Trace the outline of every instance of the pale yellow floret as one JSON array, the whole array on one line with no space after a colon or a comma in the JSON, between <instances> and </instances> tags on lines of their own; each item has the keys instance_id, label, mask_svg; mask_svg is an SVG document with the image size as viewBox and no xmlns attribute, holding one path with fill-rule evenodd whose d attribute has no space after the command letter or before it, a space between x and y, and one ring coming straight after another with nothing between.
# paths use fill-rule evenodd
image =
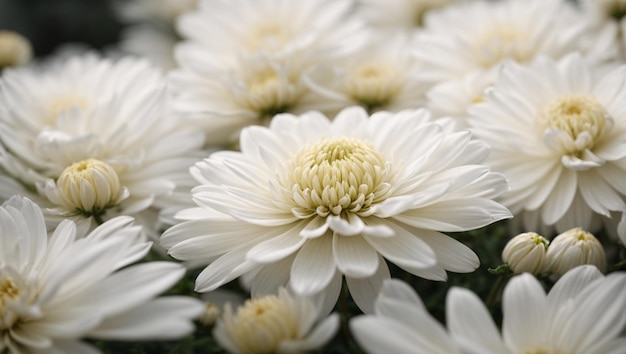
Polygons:
<instances>
[{"instance_id":1,"label":"pale yellow floret","mask_svg":"<svg viewBox=\"0 0 626 354\"><path fill-rule=\"evenodd\" d=\"M525 350L520 354L565 354L565 352L559 349L550 348L544 347L539 347L541 348L536 348Z\"/></svg>"},{"instance_id":2,"label":"pale yellow floret","mask_svg":"<svg viewBox=\"0 0 626 354\"><path fill-rule=\"evenodd\" d=\"M486 69L492 68L506 59L512 59L518 62L526 62L535 57L536 49L531 46L527 33L519 30L511 26L501 26L492 28L477 37L473 44L474 59L477 64Z\"/></svg>"},{"instance_id":3,"label":"pale yellow floret","mask_svg":"<svg viewBox=\"0 0 626 354\"><path fill-rule=\"evenodd\" d=\"M225 325L231 340L245 353L275 353L281 342L298 339L299 326L298 317L292 303L286 298L271 295L248 300L237 311L234 317L228 305L224 317Z\"/></svg>"},{"instance_id":4,"label":"pale yellow floret","mask_svg":"<svg viewBox=\"0 0 626 354\"><path fill-rule=\"evenodd\" d=\"M7 306L8 303L14 301L18 298L20 294L20 290L15 283L11 277L4 276L0 272L0 331L5 330L13 326L17 318L8 311Z\"/></svg>"},{"instance_id":5,"label":"pale yellow floret","mask_svg":"<svg viewBox=\"0 0 626 354\"><path fill-rule=\"evenodd\" d=\"M87 159L73 164L66 168L61 174L57 181L57 186L60 193L60 201L66 209L73 210L77 210L84 213L92 214L96 214L115 204L118 200L123 190L118 176L115 170L107 163L96 159Z\"/></svg>"},{"instance_id":6,"label":"pale yellow floret","mask_svg":"<svg viewBox=\"0 0 626 354\"><path fill-rule=\"evenodd\" d=\"M50 123L55 123L58 116L63 113L71 109L76 108L81 110L85 110L89 106L88 102L86 98L80 95L68 95L66 96L62 96L50 102L47 107L48 115Z\"/></svg>"},{"instance_id":7,"label":"pale yellow floret","mask_svg":"<svg viewBox=\"0 0 626 354\"><path fill-rule=\"evenodd\" d=\"M266 22L262 22L252 27L252 29L244 40L244 43L247 49L251 51L255 51L272 49L276 49L286 43L289 39L288 31L281 24L268 21Z\"/></svg>"},{"instance_id":8,"label":"pale yellow floret","mask_svg":"<svg viewBox=\"0 0 626 354\"><path fill-rule=\"evenodd\" d=\"M400 90L402 83L398 80L396 70L390 65L386 63L377 61L369 61L356 66L348 72L344 80L345 89L348 95L359 104L369 109L381 107L389 103Z\"/></svg>"},{"instance_id":9,"label":"pale yellow floret","mask_svg":"<svg viewBox=\"0 0 626 354\"><path fill-rule=\"evenodd\" d=\"M32 47L29 41L19 34L11 31L2 30L0 33L0 70L6 67L10 67L22 65L28 63L32 57Z\"/></svg>"},{"instance_id":10,"label":"pale yellow floret","mask_svg":"<svg viewBox=\"0 0 626 354\"><path fill-rule=\"evenodd\" d=\"M346 212L355 213L364 216L369 215L371 206L382 201L388 197L391 192L391 185L387 182L389 166L383 156L371 145L364 141L353 138L340 137L321 141L307 146L298 152L291 165L288 185L292 186L293 199L297 207L292 211L298 216L304 218L316 214L324 217L330 214L339 215Z\"/></svg>"}]
</instances>

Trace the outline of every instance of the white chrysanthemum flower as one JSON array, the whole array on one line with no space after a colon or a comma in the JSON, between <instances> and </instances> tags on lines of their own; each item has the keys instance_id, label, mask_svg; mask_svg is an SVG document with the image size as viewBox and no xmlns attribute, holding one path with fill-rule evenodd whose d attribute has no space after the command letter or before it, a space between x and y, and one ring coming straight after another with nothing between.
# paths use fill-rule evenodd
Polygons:
<instances>
[{"instance_id":1,"label":"white chrysanthemum flower","mask_svg":"<svg viewBox=\"0 0 626 354\"><path fill-rule=\"evenodd\" d=\"M599 240L592 234L580 228L573 228L555 237L548 248L547 257L547 269L557 276L561 276L571 269L581 265L589 264L595 266L603 272L606 271L607 262L605 252L603 247Z\"/></svg>"},{"instance_id":2,"label":"white chrysanthemum flower","mask_svg":"<svg viewBox=\"0 0 626 354\"><path fill-rule=\"evenodd\" d=\"M187 170L198 158L204 140L201 133L177 127L182 123L170 112L164 79L157 69L142 60L127 58L115 62L92 55L83 55L42 67L31 67L6 71L0 83L0 140L4 147L0 147L0 163L6 175L23 185L38 190L40 203L50 208L50 219L55 216L85 218L92 217L100 221L116 215L130 215L143 218L163 208L183 203L189 195L189 188L193 181ZM11 188L0 188L4 199L16 192ZM156 228L151 224L144 224L149 228Z\"/></svg>"},{"instance_id":3,"label":"white chrysanthemum flower","mask_svg":"<svg viewBox=\"0 0 626 354\"><path fill-rule=\"evenodd\" d=\"M0 352L27 353L92 353L98 350L79 340L83 338L114 340L160 340L181 338L193 332L192 320L202 312L202 303L196 299L178 296L155 298L173 285L185 274L185 268L173 262L153 262L128 266L146 255L150 248L150 243L134 244L141 227L130 226L132 218L120 217L107 221L85 237L79 239L75 223L64 220L48 238L42 213L38 206L23 197L14 196L0 208L0 311Z\"/></svg>"},{"instance_id":4,"label":"white chrysanthemum flower","mask_svg":"<svg viewBox=\"0 0 626 354\"><path fill-rule=\"evenodd\" d=\"M435 12L427 17L425 29L417 34L414 49L415 54L423 63L429 79L438 82L462 80L465 75L482 70L487 75L493 76L503 62L510 60L525 63L540 55L544 55L558 58L578 48L578 42L587 25L575 11L572 4L564 0L518 0L490 1L472 1Z\"/></svg>"},{"instance_id":5,"label":"white chrysanthemum flower","mask_svg":"<svg viewBox=\"0 0 626 354\"><path fill-rule=\"evenodd\" d=\"M430 11L446 7L457 3L460 0L357 0L357 8L361 15L368 23L377 28L388 30L412 31L421 28L424 24L424 18Z\"/></svg>"},{"instance_id":6,"label":"white chrysanthemum flower","mask_svg":"<svg viewBox=\"0 0 626 354\"><path fill-rule=\"evenodd\" d=\"M525 229L540 230L543 225L555 225L558 233L578 226L588 230L599 215L609 217L611 211L621 211L625 209L626 186L623 182L626 175L626 107L621 97L625 94L626 66L619 67L598 78L593 67L575 53L556 62L548 58L541 58L526 67L511 63L504 68L495 87L486 94L486 102L470 108L471 117L469 121L478 137L486 141L493 149L488 162L493 169L506 175L511 187L510 192L503 196L502 202L521 218Z\"/></svg>"},{"instance_id":7,"label":"white chrysanthemum flower","mask_svg":"<svg viewBox=\"0 0 626 354\"><path fill-rule=\"evenodd\" d=\"M33 53L32 46L28 39L16 32L3 30L0 30L0 71L5 68L10 67L23 65L27 63L32 59Z\"/></svg>"},{"instance_id":8,"label":"white chrysanthemum flower","mask_svg":"<svg viewBox=\"0 0 626 354\"><path fill-rule=\"evenodd\" d=\"M217 342L230 353L247 353L251 354L276 353L301 353L319 348L327 343L336 333L339 326L339 316L335 313L321 320L317 320L320 314L318 308L310 298L290 294L286 289L280 287L278 295L265 295L248 300L234 312L230 303L226 303L224 316L217 322L213 334Z\"/></svg>"},{"instance_id":9,"label":"white chrysanthemum flower","mask_svg":"<svg viewBox=\"0 0 626 354\"><path fill-rule=\"evenodd\" d=\"M376 314L358 317L349 323L357 342L369 353L479 353L483 354L554 353L580 354L593 353L623 353L626 339L623 333L626 323L626 273L620 272L604 276L594 266L582 266L572 270L562 277L546 295L541 283L528 273L514 277L506 287L503 296L503 315L502 334L500 334L486 307L476 295L467 289L454 287L448 292L446 304L447 330L429 315L414 290L404 283L396 280L387 280L376 303Z\"/></svg>"},{"instance_id":10,"label":"white chrysanthemum flower","mask_svg":"<svg viewBox=\"0 0 626 354\"><path fill-rule=\"evenodd\" d=\"M511 216L508 210L491 199L507 190L506 180L480 164L489 152L485 143L471 139L469 132L452 132L451 121L431 122L428 111L378 112L370 118L361 107L345 109L332 121L317 112L296 116L287 114L275 116L269 127L248 127L241 134L241 152L217 152L191 169L199 184L193 191L193 198L199 207L181 212L179 217L185 221L164 232L161 242L171 255L182 260L214 260L196 279L196 290L202 292L210 291L248 272L257 272L252 284L252 294L271 292L286 282L297 294L325 293L328 303L335 303L343 274L353 298L362 309L369 310L382 280L390 276L384 258L415 275L430 279L446 280L446 271L471 272L480 264L477 256L463 244L441 233L474 229Z\"/></svg>"},{"instance_id":11,"label":"white chrysanthemum flower","mask_svg":"<svg viewBox=\"0 0 626 354\"><path fill-rule=\"evenodd\" d=\"M519 274L527 272L537 274L546 271L548 265L547 254L550 242L542 236L534 232L528 232L517 235L507 242L502 252L502 258L504 262L508 264L510 268L515 274Z\"/></svg>"},{"instance_id":12,"label":"white chrysanthemum flower","mask_svg":"<svg viewBox=\"0 0 626 354\"><path fill-rule=\"evenodd\" d=\"M370 112L385 110L394 112L410 108L422 107L426 104L424 94L431 85L418 79L420 67L417 61L410 53L408 36L401 34L383 36L379 34L373 33L368 45L364 46L348 57L319 67L311 72L307 80L309 87L326 100L322 103L326 112L336 114L340 109L359 104ZM327 109L333 105L337 108L333 112Z\"/></svg>"}]
</instances>

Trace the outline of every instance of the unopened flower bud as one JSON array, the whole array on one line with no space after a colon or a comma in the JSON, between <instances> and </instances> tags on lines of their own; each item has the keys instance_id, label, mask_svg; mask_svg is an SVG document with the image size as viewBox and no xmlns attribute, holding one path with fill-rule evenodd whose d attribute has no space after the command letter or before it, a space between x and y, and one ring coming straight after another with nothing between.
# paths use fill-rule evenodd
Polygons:
<instances>
[{"instance_id":1,"label":"unopened flower bud","mask_svg":"<svg viewBox=\"0 0 626 354\"><path fill-rule=\"evenodd\" d=\"M507 263L512 271L517 274L528 272L533 274L537 274L546 271L547 261L546 255L548 250L549 241L540 235L534 232L526 232L518 235L509 240L502 252L502 260Z\"/></svg>"},{"instance_id":2,"label":"unopened flower bud","mask_svg":"<svg viewBox=\"0 0 626 354\"><path fill-rule=\"evenodd\" d=\"M573 228L555 237L552 241L548 249L547 255L548 261L548 269L555 275L560 277L572 268L582 265L587 264L596 266L603 273L606 269L606 257L602 245L594 235L580 228Z\"/></svg>"},{"instance_id":3,"label":"unopened flower bud","mask_svg":"<svg viewBox=\"0 0 626 354\"><path fill-rule=\"evenodd\" d=\"M7 67L22 65L30 61L32 57L32 48L29 41L18 33L10 31L2 30L0 33L0 69Z\"/></svg>"},{"instance_id":4,"label":"unopened flower bud","mask_svg":"<svg viewBox=\"0 0 626 354\"><path fill-rule=\"evenodd\" d=\"M73 164L68 167L62 172L55 185L51 181L46 188L46 193L51 201L67 210L90 214L97 214L105 209L117 204L123 199L128 196L128 191L121 186L117 173L111 166L102 161L94 159L88 159Z\"/></svg>"}]
</instances>

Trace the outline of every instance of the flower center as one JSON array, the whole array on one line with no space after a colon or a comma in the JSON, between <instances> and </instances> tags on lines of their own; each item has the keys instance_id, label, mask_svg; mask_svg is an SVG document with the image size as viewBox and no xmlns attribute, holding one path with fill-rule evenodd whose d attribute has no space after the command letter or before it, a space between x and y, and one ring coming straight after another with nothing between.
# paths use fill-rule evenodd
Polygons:
<instances>
[{"instance_id":1,"label":"flower center","mask_svg":"<svg viewBox=\"0 0 626 354\"><path fill-rule=\"evenodd\" d=\"M298 320L297 316L289 302L276 296L270 295L249 300L241 307L237 311L234 321L226 321L227 329L233 341L239 345L245 353L275 353L280 343L285 340L294 339L298 338Z\"/></svg>"},{"instance_id":2,"label":"flower center","mask_svg":"<svg viewBox=\"0 0 626 354\"><path fill-rule=\"evenodd\" d=\"M539 348L535 348L527 350L520 354L565 354L565 352L561 350L557 349L541 347Z\"/></svg>"},{"instance_id":3,"label":"flower center","mask_svg":"<svg viewBox=\"0 0 626 354\"><path fill-rule=\"evenodd\" d=\"M400 86L396 76L396 72L393 67L384 63L376 62L368 62L360 65L349 72L345 79L345 86L349 96L350 96L361 105L370 110L374 108L382 106L390 102L393 97L399 90Z\"/></svg>"},{"instance_id":4,"label":"flower center","mask_svg":"<svg viewBox=\"0 0 626 354\"><path fill-rule=\"evenodd\" d=\"M247 48L253 51L257 51L264 48L265 50L278 48L288 41L288 34L285 28L276 23L268 21L260 24L253 30L245 41Z\"/></svg>"},{"instance_id":5,"label":"flower center","mask_svg":"<svg viewBox=\"0 0 626 354\"><path fill-rule=\"evenodd\" d=\"M566 152L571 153L577 153L585 149L591 149L597 140L603 133L608 115L606 110L594 97L579 95L572 95L557 99L550 104L544 111L540 118L545 128L559 130L570 136L573 141L578 143L569 147L565 147ZM581 134L585 134L582 140L578 140Z\"/></svg>"},{"instance_id":6,"label":"flower center","mask_svg":"<svg viewBox=\"0 0 626 354\"><path fill-rule=\"evenodd\" d=\"M52 102L48 106L48 113L50 118L50 122L56 122L57 117L61 114L73 108L77 108L81 110L85 110L88 106L88 102L86 98L76 95L71 95L67 96L62 96Z\"/></svg>"},{"instance_id":7,"label":"flower center","mask_svg":"<svg viewBox=\"0 0 626 354\"><path fill-rule=\"evenodd\" d=\"M245 81L246 89L245 98L247 106L254 111L259 113L260 118L271 118L276 114L286 112L297 98L295 85L291 82L289 77L284 77L274 69L270 68L266 68L253 72Z\"/></svg>"},{"instance_id":8,"label":"flower center","mask_svg":"<svg viewBox=\"0 0 626 354\"><path fill-rule=\"evenodd\" d=\"M626 14L626 0L613 0L611 1L605 1L604 5L607 16L617 21L621 21L621 20Z\"/></svg>"},{"instance_id":9,"label":"flower center","mask_svg":"<svg viewBox=\"0 0 626 354\"><path fill-rule=\"evenodd\" d=\"M17 317L11 311L7 310L7 305L9 302L13 302L17 300L20 294L20 290L15 283L12 278L2 274L4 272L0 272L0 331L5 330L13 326L17 319Z\"/></svg>"},{"instance_id":10,"label":"flower center","mask_svg":"<svg viewBox=\"0 0 626 354\"><path fill-rule=\"evenodd\" d=\"M491 68L505 59L513 59L519 62L526 62L533 58L535 51L530 45L527 35L523 32L511 27L506 27L502 26L491 29L478 37L474 44L474 56L477 63L484 68Z\"/></svg>"},{"instance_id":11,"label":"flower center","mask_svg":"<svg viewBox=\"0 0 626 354\"><path fill-rule=\"evenodd\" d=\"M59 193L59 201L61 205L70 210L76 210L89 215L97 214L107 208L117 204L123 191L116 171L108 164L102 161L95 159L88 159L73 164L66 168L61 174L57 181L57 185Z\"/></svg>"},{"instance_id":12,"label":"flower center","mask_svg":"<svg viewBox=\"0 0 626 354\"><path fill-rule=\"evenodd\" d=\"M366 142L353 138L342 137L323 140L317 143L306 146L295 155L290 171L290 179L292 187L293 199L296 205L292 210L295 216L301 218L307 218L316 214L324 217L330 214L339 215L345 212L357 213L363 217L371 214L370 207L374 204L386 199L391 192L391 185L386 182L390 166L374 147Z\"/></svg>"},{"instance_id":13,"label":"flower center","mask_svg":"<svg viewBox=\"0 0 626 354\"><path fill-rule=\"evenodd\" d=\"M3 30L0 33L0 70L6 67L8 67L25 64L32 58L32 47L30 43L27 39L15 32Z\"/></svg>"}]
</instances>

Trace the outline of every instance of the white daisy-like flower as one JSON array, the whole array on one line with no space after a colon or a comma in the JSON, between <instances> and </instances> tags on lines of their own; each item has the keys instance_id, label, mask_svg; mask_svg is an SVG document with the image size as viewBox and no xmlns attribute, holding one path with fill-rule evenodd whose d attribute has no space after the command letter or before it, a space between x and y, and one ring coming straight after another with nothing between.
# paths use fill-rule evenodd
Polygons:
<instances>
[{"instance_id":1,"label":"white daisy-like flower","mask_svg":"<svg viewBox=\"0 0 626 354\"><path fill-rule=\"evenodd\" d=\"M370 112L385 110L394 112L409 108L423 107L425 103L424 93L430 87L429 83L418 81L420 66L410 52L408 36L403 34L383 35L373 32L370 41L356 52L345 58L319 67L311 71L307 80L310 88L324 98L323 107L334 105L336 110L329 112L327 107L324 112L336 114L340 109L359 104Z\"/></svg>"},{"instance_id":2,"label":"white daisy-like flower","mask_svg":"<svg viewBox=\"0 0 626 354\"><path fill-rule=\"evenodd\" d=\"M624 353L626 317L626 273L619 272L604 276L593 266L582 266L572 270L562 277L547 294L540 283L531 275L527 273L514 277L504 289L502 309L503 313L502 333L499 332L486 307L476 295L467 289L454 287L448 292L446 304L446 316L447 330L429 315L414 290L406 284L396 280L387 280L376 303L376 314L357 317L349 323L357 342L369 353L395 352L400 353L479 353L483 354L548 353L584 354L589 353Z\"/></svg>"},{"instance_id":3,"label":"white daisy-like flower","mask_svg":"<svg viewBox=\"0 0 626 354\"><path fill-rule=\"evenodd\" d=\"M291 294L284 288L280 288L277 295L265 295L248 300L234 312L229 302L225 306L225 312L216 324L213 334L217 342L230 353L247 353L251 354L276 353L301 353L319 348L327 343L337 332L339 325L339 317L336 313L319 320L320 313L318 307L311 298Z\"/></svg>"},{"instance_id":4,"label":"white daisy-like flower","mask_svg":"<svg viewBox=\"0 0 626 354\"><path fill-rule=\"evenodd\" d=\"M453 5L461 0L357 0L357 8L363 18L370 24L376 28L384 30L411 32L423 26L426 14L433 10L442 8Z\"/></svg>"},{"instance_id":5,"label":"white daisy-like flower","mask_svg":"<svg viewBox=\"0 0 626 354\"><path fill-rule=\"evenodd\" d=\"M502 63L508 60L526 63L539 55L543 55L558 58L578 48L578 42L588 25L575 10L572 4L564 0L516 0L492 1L480 0L452 6L433 13L427 17L424 30L417 34L413 52L423 64L429 80L440 82L461 80L468 74L483 70L485 75L494 75Z\"/></svg>"},{"instance_id":6,"label":"white daisy-like flower","mask_svg":"<svg viewBox=\"0 0 626 354\"><path fill-rule=\"evenodd\" d=\"M576 53L557 61L541 57L527 67L512 63L503 69L495 86L486 95L486 102L471 107L469 121L476 135L488 143L493 150L487 162L494 170L505 173L512 189L500 200L515 214L525 214L518 216L525 229L540 230L542 226L556 226L558 233L578 226L590 230L600 216L610 217L610 211L625 211L626 143L626 106L620 98L625 94L626 66L619 67L599 77L592 66Z\"/></svg>"},{"instance_id":7,"label":"white daisy-like flower","mask_svg":"<svg viewBox=\"0 0 626 354\"><path fill-rule=\"evenodd\" d=\"M507 190L506 179L481 165L489 150L483 142L472 140L469 132L453 132L451 120L432 122L427 111L379 112L370 117L361 107L354 107L341 111L333 121L315 111L299 116L286 114L276 116L268 128L258 126L245 128L241 136L241 152L217 152L191 169L200 185L193 189L193 198L199 207L180 212L179 217L183 222L165 231L160 242L177 259L214 261L196 278L196 291L210 291L248 272L257 272L252 282L252 294L274 292L277 287L286 283L298 294L306 295L324 293L328 303L335 304L344 274L353 298L362 310L369 311L382 280L390 276L385 258L411 273L429 279L446 280L446 271L471 272L480 264L477 256L463 244L442 233L475 229L511 216L508 210L492 200Z\"/></svg>"},{"instance_id":8,"label":"white daisy-like flower","mask_svg":"<svg viewBox=\"0 0 626 354\"><path fill-rule=\"evenodd\" d=\"M10 179L39 193L37 202L50 208L48 217L74 217L78 220L86 218L101 221L117 215L132 215L139 218L147 218L144 225L151 229L157 228L149 216L166 207L184 204L189 195L189 187L193 181L187 170L198 158L203 142L203 134L180 127L182 121L172 114L167 99L165 81L158 69L149 65L147 61L128 58L113 61L88 54L47 65L6 71L0 81L0 164L5 175L2 180ZM10 188L0 188L4 200L16 192Z\"/></svg>"},{"instance_id":9,"label":"white daisy-like flower","mask_svg":"<svg viewBox=\"0 0 626 354\"><path fill-rule=\"evenodd\" d=\"M534 274L538 274L547 270L549 261L547 255L550 242L542 236L534 232L528 232L517 235L509 240L502 251L502 260L509 265L510 269L516 274L528 272Z\"/></svg>"},{"instance_id":10,"label":"white daisy-like flower","mask_svg":"<svg viewBox=\"0 0 626 354\"><path fill-rule=\"evenodd\" d=\"M153 262L135 265L129 265L144 257L150 249L150 243L137 244L133 242L141 231L141 227L131 226L132 218L120 217L109 220L84 237L79 237L75 224L68 220L63 221L49 237L47 233L41 209L25 197L15 196L0 207L0 320L0 352L21 353L97 353L97 349L79 340L85 338L112 340L164 340L181 338L191 333L194 328L192 320L203 310L202 302L189 297L175 296L157 298L157 295L170 288L185 274L185 268L173 262Z\"/></svg>"}]
</instances>

